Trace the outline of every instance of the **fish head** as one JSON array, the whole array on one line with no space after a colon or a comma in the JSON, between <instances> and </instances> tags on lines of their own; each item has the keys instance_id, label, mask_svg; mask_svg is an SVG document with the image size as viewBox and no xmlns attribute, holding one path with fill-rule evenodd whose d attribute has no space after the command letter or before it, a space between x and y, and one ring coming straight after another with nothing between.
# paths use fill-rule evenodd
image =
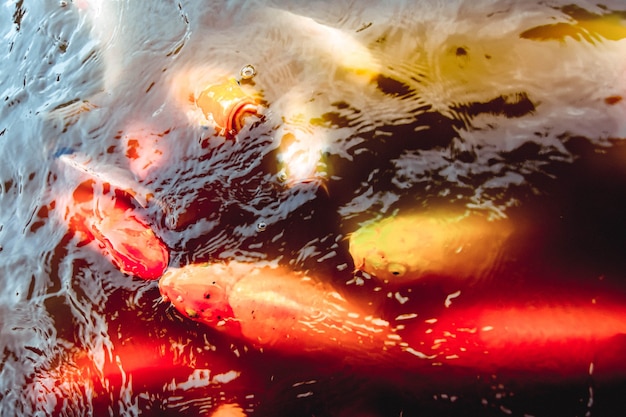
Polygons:
<instances>
[{"instance_id":1,"label":"fish head","mask_svg":"<svg viewBox=\"0 0 626 417\"><path fill-rule=\"evenodd\" d=\"M159 288L164 300L169 300L177 311L186 317L218 330L229 331L238 329L238 325L229 302L229 295L232 284L226 270L216 272L216 268L201 264L199 265L188 265L182 268L172 268L165 272L159 282ZM225 273L220 276L220 272Z\"/></svg>"},{"instance_id":2,"label":"fish head","mask_svg":"<svg viewBox=\"0 0 626 417\"><path fill-rule=\"evenodd\" d=\"M226 82L210 86L199 94L195 101L196 105L202 112L208 120L214 123L221 135L228 137L234 137L243 127L245 123L245 119L250 116L259 114L258 100L253 96L245 92L236 80L231 79Z\"/></svg>"},{"instance_id":3,"label":"fish head","mask_svg":"<svg viewBox=\"0 0 626 417\"><path fill-rule=\"evenodd\" d=\"M327 165L325 160L326 148L327 144L325 138L310 131L303 129L288 129L281 137L278 156L278 160L280 168L278 175L278 179L290 188L300 184L315 184L320 187L325 188L327 177Z\"/></svg>"},{"instance_id":4,"label":"fish head","mask_svg":"<svg viewBox=\"0 0 626 417\"><path fill-rule=\"evenodd\" d=\"M360 229L350 235L349 248L349 252L353 258L356 269L374 275L380 279L385 280L392 280L404 277L407 273L409 268L403 260L403 256L397 256L398 252L406 251L406 248L396 239L386 239L379 228L374 225L370 225ZM401 233L401 229L397 232Z\"/></svg>"},{"instance_id":5,"label":"fish head","mask_svg":"<svg viewBox=\"0 0 626 417\"><path fill-rule=\"evenodd\" d=\"M380 250L375 247L365 248L352 249L356 270L362 271L374 275L378 278L384 280L391 280L404 277L408 271L408 267L404 262L400 261L388 260L384 250Z\"/></svg>"}]
</instances>

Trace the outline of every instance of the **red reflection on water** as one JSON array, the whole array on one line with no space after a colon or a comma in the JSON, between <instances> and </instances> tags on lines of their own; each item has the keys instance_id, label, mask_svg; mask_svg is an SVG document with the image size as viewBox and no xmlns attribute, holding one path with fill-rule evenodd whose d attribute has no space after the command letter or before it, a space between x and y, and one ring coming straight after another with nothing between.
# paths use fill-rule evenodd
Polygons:
<instances>
[{"instance_id":1,"label":"red reflection on water","mask_svg":"<svg viewBox=\"0 0 626 417\"><path fill-rule=\"evenodd\" d=\"M439 316L427 321L428 325L416 332L407 327L406 332L421 346L425 355L434 355L433 360L448 364L474 368L487 372L494 372L502 369L521 370L528 372L540 372L544 377L578 375L588 372L592 363L600 363L602 372L612 374L626 370L622 355L610 354L626 347L626 310L623 305L615 303L595 303L580 297L576 300L556 296L549 300L516 299L515 304L504 305L486 299L470 305L454 304Z\"/></svg>"}]
</instances>

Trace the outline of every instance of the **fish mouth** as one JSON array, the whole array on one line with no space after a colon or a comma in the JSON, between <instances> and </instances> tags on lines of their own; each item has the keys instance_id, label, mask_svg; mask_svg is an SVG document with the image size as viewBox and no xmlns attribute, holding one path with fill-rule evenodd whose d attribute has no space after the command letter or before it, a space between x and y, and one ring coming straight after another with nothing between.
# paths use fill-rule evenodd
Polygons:
<instances>
[{"instance_id":1,"label":"fish mouth","mask_svg":"<svg viewBox=\"0 0 626 417\"><path fill-rule=\"evenodd\" d=\"M159 282L159 289L163 301L169 301L176 310L185 317L219 330L233 330L237 324L230 305L228 297L231 290L228 286L215 281L216 277L212 277L202 265L194 265L181 268L173 268L166 271Z\"/></svg>"},{"instance_id":2,"label":"fish mouth","mask_svg":"<svg viewBox=\"0 0 626 417\"><path fill-rule=\"evenodd\" d=\"M201 111L208 121L213 122L219 134L228 138L233 138L243 127L248 116L259 116L259 103L256 97L249 94L242 89L236 80L231 79L223 83L213 85L204 90L196 97L190 98Z\"/></svg>"},{"instance_id":3,"label":"fish mouth","mask_svg":"<svg viewBox=\"0 0 626 417\"><path fill-rule=\"evenodd\" d=\"M257 104L252 100L248 99L244 99L232 107L227 117L227 122L225 128L225 134L228 136L234 136L244 128L246 117L253 116L259 116L259 110Z\"/></svg>"},{"instance_id":4,"label":"fish mouth","mask_svg":"<svg viewBox=\"0 0 626 417\"><path fill-rule=\"evenodd\" d=\"M325 177L315 176L293 179L295 178L290 178L288 174L283 170L278 175L278 181L282 183L283 186L290 189L300 187L308 187L315 188L323 190L324 194L328 197L330 196L330 192L327 184L328 182Z\"/></svg>"}]
</instances>

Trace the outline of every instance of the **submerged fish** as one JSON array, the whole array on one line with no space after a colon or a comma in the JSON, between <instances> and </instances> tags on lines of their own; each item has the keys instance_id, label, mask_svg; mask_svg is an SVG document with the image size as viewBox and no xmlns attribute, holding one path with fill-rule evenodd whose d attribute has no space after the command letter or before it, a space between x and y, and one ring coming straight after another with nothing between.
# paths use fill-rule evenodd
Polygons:
<instances>
[{"instance_id":1,"label":"submerged fish","mask_svg":"<svg viewBox=\"0 0 626 417\"><path fill-rule=\"evenodd\" d=\"M507 220L490 221L481 215L458 215L446 213L427 214L413 214L387 218L364 226L351 234L349 249L357 269L373 275L382 280L405 282L416 280L428 276L444 276L462 280L483 278L493 272L498 265L504 245L514 230Z\"/></svg>"},{"instance_id":2,"label":"submerged fish","mask_svg":"<svg viewBox=\"0 0 626 417\"><path fill-rule=\"evenodd\" d=\"M65 165L72 168L78 173L82 173L100 182L109 184L114 188L118 189L133 197L135 201L145 208L154 197L154 193L148 188L137 181L130 172L114 165L99 163L89 156L79 152L75 152L70 149L62 149L56 152L55 157Z\"/></svg>"},{"instance_id":3,"label":"submerged fish","mask_svg":"<svg viewBox=\"0 0 626 417\"><path fill-rule=\"evenodd\" d=\"M595 298L588 294L563 290L559 293L539 296L535 293L514 293L515 302L494 298L475 301L468 305L454 303L439 316L422 320L415 319L404 321L406 331L401 333L406 342L417 348L435 364L455 365L490 372L509 370L536 372L545 377L552 376L582 375L595 372L608 377L621 374L626 370L622 352L626 345L626 309L623 301L609 300L604 297Z\"/></svg>"},{"instance_id":4,"label":"submerged fish","mask_svg":"<svg viewBox=\"0 0 626 417\"><path fill-rule=\"evenodd\" d=\"M620 353L626 342L626 308L619 303L595 303L581 294L534 300L529 293L526 303L503 303L499 300L487 299L467 303L456 301L433 317L421 317L416 314L404 314L389 322L367 313L365 308L345 299L328 285L305 275L280 267L261 266L233 261L227 264L198 264L167 270L159 284L161 293L184 316L254 345L292 355L308 356L317 359L322 355L330 355L364 367L439 369L442 365L488 372L507 369L545 372L552 376L588 373L591 363L600 364L601 371L608 373L626 368Z\"/></svg>"},{"instance_id":5,"label":"submerged fish","mask_svg":"<svg viewBox=\"0 0 626 417\"><path fill-rule=\"evenodd\" d=\"M372 359L385 350L388 343L394 344L395 338L388 322L375 317L364 309L351 304L329 285L306 275L292 271L284 267L260 266L255 264L232 261L227 264L206 264L188 265L178 269L170 268L158 283L163 296L170 300L176 309L187 317L250 343L259 348L269 348L289 353L332 355L339 357L347 356L347 361Z\"/></svg>"},{"instance_id":6,"label":"submerged fish","mask_svg":"<svg viewBox=\"0 0 626 417\"><path fill-rule=\"evenodd\" d=\"M144 279L156 279L160 277L169 264L169 252L166 246L156 235L147 221L143 219L129 200L117 197L114 190L119 190L145 208L151 202L159 203L150 190L136 181L131 173L113 165L99 165L87 156L70 150L63 149L54 154L57 159L75 171L70 175L86 174L87 179L80 183L68 198L67 209L64 218L74 232L81 232L90 239L95 239L121 272Z\"/></svg>"},{"instance_id":7,"label":"submerged fish","mask_svg":"<svg viewBox=\"0 0 626 417\"><path fill-rule=\"evenodd\" d=\"M166 246L155 234L150 226L136 211L130 204L112 194L100 193L96 196L93 189L95 182L87 181L79 186L74 192L70 200L66 217L71 229L75 232L80 232L97 240L104 252L110 256L114 265L118 267L121 272L147 280L159 278L168 266L169 260L169 252Z\"/></svg>"},{"instance_id":8,"label":"submerged fish","mask_svg":"<svg viewBox=\"0 0 626 417\"><path fill-rule=\"evenodd\" d=\"M255 392L253 387L260 386L249 373L242 373L241 365L235 361L236 357L228 352L216 352L210 349L191 353L176 339L164 335L167 331L159 330L158 335L149 334L139 325L133 335L119 340L108 340L109 344L101 347L77 346L54 361L50 369L40 369L33 376L33 392L39 392L39 402L47 406L45 415L110 415L114 409L116 415L181 415L183 409L187 415L216 416L227 416L226 411L237 412L238 406L221 398L225 389L241 398L241 404L245 404L244 395L251 395ZM209 401L215 411L208 414L197 411L201 405L180 396L191 392ZM153 404L160 401L167 404L167 411L160 409L155 413ZM187 414L193 409L199 414ZM231 416L246 416L241 412ZM55 405L58 412L51 411ZM117 407L113 408L109 405L114 403Z\"/></svg>"},{"instance_id":9,"label":"submerged fish","mask_svg":"<svg viewBox=\"0 0 626 417\"><path fill-rule=\"evenodd\" d=\"M322 134L314 132L312 129L301 129L295 126L289 126L284 128L285 133L280 140L278 159L280 169L279 174L280 180L289 187L304 183L314 183L324 188L327 180L327 167L324 158L324 153L327 146L327 141Z\"/></svg>"},{"instance_id":10,"label":"submerged fish","mask_svg":"<svg viewBox=\"0 0 626 417\"><path fill-rule=\"evenodd\" d=\"M219 134L228 137L232 137L238 133L244 125L246 117L259 114L258 100L244 91L236 80L231 79L223 83L212 85L203 90L194 100L197 106L202 112L209 122L214 123Z\"/></svg>"}]
</instances>

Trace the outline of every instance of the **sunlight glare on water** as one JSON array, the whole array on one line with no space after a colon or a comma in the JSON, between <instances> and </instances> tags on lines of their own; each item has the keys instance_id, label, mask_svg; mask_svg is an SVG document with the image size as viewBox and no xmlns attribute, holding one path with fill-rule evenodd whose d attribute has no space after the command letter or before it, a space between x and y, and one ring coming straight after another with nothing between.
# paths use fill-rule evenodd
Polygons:
<instances>
[{"instance_id":1,"label":"sunlight glare on water","mask_svg":"<svg viewBox=\"0 0 626 417\"><path fill-rule=\"evenodd\" d=\"M620 388L626 379L622 353L625 346L626 248L626 7L622 1L494 1L212 1L149 2L80 0L44 2L13 0L0 5L2 60L0 87L0 416L319 416L615 415L625 411ZM208 276L198 283L198 292L169 300L160 296L184 281L178 276L204 263L228 263L242 274ZM169 268L161 287L148 276L128 276L122 260L155 252L154 270ZM201 106L199 96L214 91L226 96L218 107ZM552 331L547 335L532 333L538 327ZM236 313L237 325L225 319Z\"/></svg>"}]
</instances>

